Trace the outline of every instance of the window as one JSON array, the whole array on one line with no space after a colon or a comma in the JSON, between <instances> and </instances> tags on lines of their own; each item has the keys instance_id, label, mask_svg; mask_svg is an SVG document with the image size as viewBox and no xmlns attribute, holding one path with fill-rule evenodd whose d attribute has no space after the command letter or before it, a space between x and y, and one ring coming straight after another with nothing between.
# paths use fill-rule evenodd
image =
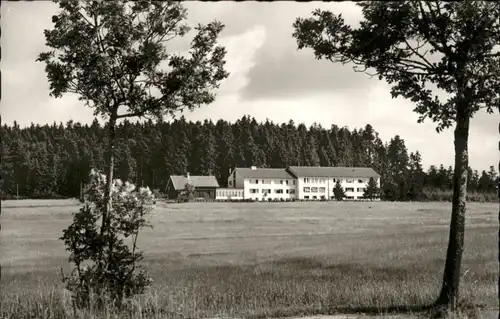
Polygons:
<instances>
[{"instance_id":1,"label":"window","mask_svg":"<svg viewBox=\"0 0 500 319\"><path fill-rule=\"evenodd\" d=\"M364 192L364 188L357 188L357 192Z\"/></svg>"},{"instance_id":2,"label":"window","mask_svg":"<svg viewBox=\"0 0 500 319\"><path fill-rule=\"evenodd\" d=\"M325 193L326 191L325 187L320 187L319 190L320 193Z\"/></svg>"},{"instance_id":3,"label":"window","mask_svg":"<svg viewBox=\"0 0 500 319\"><path fill-rule=\"evenodd\" d=\"M311 191L310 187L304 187L303 190L305 193L309 193Z\"/></svg>"},{"instance_id":4,"label":"window","mask_svg":"<svg viewBox=\"0 0 500 319\"><path fill-rule=\"evenodd\" d=\"M317 199L317 196L314 196L311 198L316 199Z\"/></svg>"},{"instance_id":5,"label":"window","mask_svg":"<svg viewBox=\"0 0 500 319\"><path fill-rule=\"evenodd\" d=\"M255 184L258 184L259 182L259 180L255 180Z\"/></svg>"},{"instance_id":6,"label":"window","mask_svg":"<svg viewBox=\"0 0 500 319\"><path fill-rule=\"evenodd\" d=\"M293 180L293 185L296 185L296 182L297 181Z\"/></svg>"},{"instance_id":7,"label":"window","mask_svg":"<svg viewBox=\"0 0 500 319\"><path fill-rule=\"evenodd\" d=\"M283 194L283 189L275 189L275 193L278 194Z\"/></svg>"},{"instance_id":8,"label":"window","mask_svg":"<svg viewBox=\"0 0 500 319\"><path fill-rule=\"evenodd\" d=\"M309 196L304 196L304 199L309 199Z\"/></svg>"},{"instance_id":9,"label":"window","mask_svg":"<svg viewBox=\"0 0 500 319\"><path fill-rule=\"evenodd\" d=\"M346 198L349 200L353 200L354 198L354 196L347 196Z\"/></svg>"},{"instance_id":10,"label":"window","mask_svg":"<svg viewBox=\"0 0 500 319\"><path fill-rule=\"evenodd\" d=\"M316 187L312 187L311 189L311 193L312 192L316 193L318 190L318 188Z\"/></svg>"},{"instance_id":11,"label":"window","mask_svg":"<svg viewBox=\"0 0 500 319\"><path fill-rule=\"evenodd\" d=\"M282 180L280 180L280 184L282 184L283 186L284 181Z\"/></svg>"},{"instance_id":12,"label":"window","mask_svg":"<svg viewBox=\"0 0 500 319\"><path fill-rule=\"evenodd\" d=\"M345 188L345 191L348 192L354 192L354 188Z\"/></svg>"},{"instance_id":13,"label":"window","mask_svg":"<svg viewBox=\"0 0 500 319\"><path fill-rule=\"evenodd\" d=\"M364 183L363 179L358 179L358 183Z\"/></svg>"},{"instance_id":14,"label":"window","mask_svg":"<svg viewBox=\"0 0 500 319\"><path fill-rule=\"evenodd\" d=\"M333 182L336 183L336 178L333 178Z\"/></svg>"},{"instance_id":15,"label":"window","mask_svg":"<svg viewBox=\"0 0 500 319\"><path fill-rule=\"evenodd\" d=\"M348 183L351 183L355 180L351 179L346 179L347 184Z\"/></svg>"},{"instance_id":16,"label":"window","mask_svg":"<svg viewBox=\"0 0 500 319\"><path fill-rule=\"evenodd\" d=\"M290 194L295 194L295 189L291 189L289 190Z\"/></svg>"},{"instance_id":17,"label":"window","mask_svg":"<svg viewBox=\"0 0 500 319\"><path fill-rule=\"evenodd\" d=\"M289 184L289 180L287 180L285 182L287 186Z\"/></svg>"},{"instance_id":18,"label":"window","mask_svg":"<svg viewBox=\"0 0 500 319\"><path fill-rule=\"evenodd\" d=\"M259 190L257 189L250 189L250 193L253 194L259 193Z\"/></svg>"},{"instance_id":19,"label":"window","mask_svg":"<svg viewBox=\"0 0 500 319\"><path fill-rule=\"evenodd\" d=\"M325 196L323 194L321 197L320 195L320 199L325 200Z\"/></svg>"},{"instance_id":20,"label":"window","mask_svg":"<svg viewBox=\"0 0 500 319\"><path fill-rule=\"evenodd\" d=\"M265 194L270 194L271 193L271 189L262 189L262 193Z\"/></svg>"},{"instance_id":21,"label":"window","mask_svg":"<svg viewBox=\"0 0 500 319\"><path fill-rule=\"evenodd\" d=\"M232 186L232 181L229 181L229 186Z\"/></svg>"},{"instance_id":22,"label":"window","mask_svg":"<svg viewBox=\"0 0 500 319\"><path fill-rule=\"evenodd\" d=\"M304 183L310 183L310 178L304 178Z\"/></svg>"},{"instance_id":23,"label":"window","mask_svg":"<svg viewBox=\"0 0 500 319\"><path fill-rule=\"evenodd\" d=\"M271 184L271 180L262 180L262 184Z\"/></svg>"}]
</instances>

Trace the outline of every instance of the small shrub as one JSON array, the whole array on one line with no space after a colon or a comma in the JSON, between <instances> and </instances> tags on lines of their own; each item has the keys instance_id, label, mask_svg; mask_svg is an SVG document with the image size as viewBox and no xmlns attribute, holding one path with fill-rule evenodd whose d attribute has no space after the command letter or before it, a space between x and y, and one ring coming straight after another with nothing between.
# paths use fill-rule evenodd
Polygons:
<instances>
[{"instance_id":1,"label":"small shrub","mask_svg":"<svg viewBox=\"0 0 500 319\"><path fill-rule=\"evenodd\" d=\"M99 305L112 304L120 307L125 299L134 295L143 293L153 280L137 264L142 258L142 252L137 250L137 239L141 228L148 226L144 217L153 209L154 196L148 187L137 190L133 184L119 180L114 180L112 186L112 206L106 221L103 221L103 212L107 204L105 201L106 177L92 169L90 176L90 184L86 191L85 204L73 217L73 222L68 228L64 230L61 238L70 254L69 260L74 264L73 272L68 276L63 275L63 281L67 289L72 292L72 296L76 306L81 307L89 307L93 298Z\"/></svg>"}]
</instances>

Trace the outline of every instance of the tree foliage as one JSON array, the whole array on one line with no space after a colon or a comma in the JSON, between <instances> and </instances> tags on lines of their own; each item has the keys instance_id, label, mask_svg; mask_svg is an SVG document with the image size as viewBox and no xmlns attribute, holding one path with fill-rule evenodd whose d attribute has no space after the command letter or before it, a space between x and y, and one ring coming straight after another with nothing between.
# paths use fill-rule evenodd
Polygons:
<instances>
[{"instance_id":1,"label":"tree foliage","mask_svg":"<svg viewBox=\"0 0 500 319\"><path fill-rule=\"evenodd\" d=\"M392 97L403 97L410 100L416 104L414 111L420 114L419 123L427 117L437 123L438 132L453 125L459 116L469 117L483 108L491 114L500 104L500 79L496 76L500 71L499 59L500 27L499 22L500 4L496 2L477 1L469 2L415 1L394 1L390 2L359 2L364 18L357 29L346 24L341 14L337 15L328 11L314 10L312 18L298 18L294 24L295 31L293 35L297 40L299 49L309 47L314 50L316 58L352 65L357 72L365 72L387 81L391 86ZM457 102L465 98L468 102L464 110L457 109ZM450 96L446 98L441 97L436 88Z\"/></svg>"},{"instance_id":2,"label":"tree foliage","mask_svg":"<svg viewBox=\"0 0 500 319\"><path fill-rule=\"evenodd\" d=\"M59 97L66 93L74 93L90 107L94 108L94 115L114 116L118 119L128 117L153 115L160 118L164 115L174 115L177 110L190 109L213 102L215 98L214 89L218 88L220 82L229 75L224 69L226 49L217 45L217 39L224 26L218 21L194 27L197 33L194 37L187 57L180 54L167 52L167 43L188 33L191 29L183 22L187 16L187 12L180 2L140 1L129 2L121 1L70 1L56 0L62 10L52 18L54 29L44 31L47 46L54 50L39 54L38 61L44 62L52 96Z\"/></svg>"},{"instance_id":3,"label":"tree foliage","mask_svg":"<svg viewBox=\"0 0 500 319\"><path fill-rule=\"evenodd\" d=\"M184 189L180 191L178 197L177 201L184 202L193 200L195 188L194 186L191 182L187 182L184 186Z\"/></svg>"},{"instance_id":4,"label":"tree foliage","mask_svg":"<svg viewBox=\"0 0 500 319\"><path fill-rule=\"evenodd\" d=\"M369 180L367 184L367 185L363 194L363 198L372 200L379 197L380 195L380 190L377 183L372 176Z\"/></svg>"},{"instance_id":5,"label":"tree foliage","mask_svg":"<svg viewBox=\"0 0 500 319\"><path fill-rule=\"evenodd\" d=\"M342 186L339 180L335 183L334 189L333 187L333 192L335 200L340 201L342 201L346 196L345 191Z\"/></svg>"},{"instance_id":6,"label":"tree foliage","mask_svg":"<svg viewBox=\"0 0 500 319\"><path fill-rule=\"evenodd\" d=\"M24 128L17 126L1 126L2 160L0 186L4 198L16 198L18 187L20 198L64 198L80 196L80 183L88 184L91 167L103 171L107 167L105 156L106 141L101 136L106 136L106 129L98 123L90 124L74 123L70 126L55 123L51 125L35 125ZM234 157L234 150L241 147L234 132L239 131L243 121L229 122L225 121L189 122L179 126L180 118L170 122L155 123L151 122L137 123L125 121L117 126L116 153L121 154L118 161L129 164L116 166L114 172L117 179L134 181L136 185L145 186L164 191L170 175L174 175L198 172L205 175L204 167L214 166L213 172L220 185L226 185L230 167L246 167L247 163ZM381 175L381 199L402 201L411 200L450 200L452 175L448 169L440 170L440 164L423 168L423 156L416 150L410 150L394 137L385 143L372 126L370 135L363 129L339 132L337 124L327 128L306 128L309 135L314 135L318 143L318 156L321 149L329 149L324 156L333 166L342 159L347 167L368 165ZM310 161L302 161L296 151L304 142L297 134L298 128L285 123L257 123L254 129L256 145L259 151L268 155L265 159L265 167L285 167L289 165L311 165ZM498 182L498 172L485 170L485 175L469 166L468 191L469 200L483 201L496 199L496 186ZM385 167L394 166L397 161L404 162L393 156L389 158L387 151L392 142L392 149L402 148L393 154L411 154L405 175L395 175ZM198 148L201 131L215 140L216 155L210 159L199 159L200 156L208 156L204 148ZM272 140L272 146L280 148L279 157L269 153L269 144L258 139L257 133L266 136L265 140ZM187 148L172 141L182 133L191 147ZM397 189L399 184L405 185L404 192ZM184 162L182 168L177 166L179 158ZM401 184L400 179L408 180L406 184ZM75 153L75 144L80 149ZM48 151L37 151L38 147ZM29 185L28 175L33 185ZM405 141L401 135L398 140ZM207 151L211 148L206 143ZM42 160L35 161L35 156ZM45 183L46 179L54 182ZM56 165L50 163L54 160Z\"/></svg>"}]
</instances>

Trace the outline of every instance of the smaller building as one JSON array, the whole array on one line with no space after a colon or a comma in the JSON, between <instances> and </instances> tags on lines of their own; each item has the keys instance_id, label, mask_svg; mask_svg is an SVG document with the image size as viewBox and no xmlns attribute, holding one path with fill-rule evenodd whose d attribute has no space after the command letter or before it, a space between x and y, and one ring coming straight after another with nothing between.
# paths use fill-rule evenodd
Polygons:
<instances>
[{"instance_id":1,"label":"smaller building","mask_svg":"<svg viewBox=\"0 0 500 319\"><path fill-rule=\"evenodd\" d=\"M209 200L215 200L216 196L216 192L219 187L219 185L215 176L192 176L188 173L186 176L178 175L171 175L168 182L166 190L167 195L169 199L177 199L180 193L185 190L186 184L190 184L194 186L193 198L203 198Z\"/></svg>"},{"instance_id":2,"label":"smaller building","mask_svg":"<svg viewBox=\"0 0 500 319\"><path fill-rule=\"evenodd\" d=\"M225 200L229 201L234 200L243 200L244 198L244 189L230 188L218 188L216 192L216 200Z\"/></svg>"}]
</instances>

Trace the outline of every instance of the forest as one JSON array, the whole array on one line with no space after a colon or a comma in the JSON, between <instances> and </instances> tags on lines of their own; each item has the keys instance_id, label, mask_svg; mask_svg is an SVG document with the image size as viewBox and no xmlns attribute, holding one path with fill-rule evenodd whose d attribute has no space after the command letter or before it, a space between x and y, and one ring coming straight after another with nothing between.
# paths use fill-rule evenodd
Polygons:
<instances>
[{"instance_id":1,"label":"forest","mask_svg":"<svg viewBox=\"0 0 500 319\"><path fill-rule=\"evenodd\" d=\"M440 165L433 165L426 169L422 165L422 156L418 151L410 152L401 136L396 135L389 141L382 141L373 127L369 124L362 128L352 130L334 125L328 128L315 124L308 128L303 124L295 124L291 119L288 123L276 124L271 121L259 122L249 116L244 116L233 123L224 120L197 122L187 121L184 116L169 122L154 122L150 120L141 123L124 121L118 125L115 170L115 177L132 182L140 186L148 186L159 194L164 193L169 176L173 174L215 175L221 186L225 186L231 168L252 166L276 168L292 165L325 166L371 167L381 175L381 196L383 200L396 201L451 201L453 168ZM34 124L23 129L15 122L10 126L2 125L2 138L1 193L2 199L29 198L65 198L78 197L82 186L88 181L90 169L104 170L106 162L107 129L95 119L91 125L70 121L65 124L40 125ZM499 176L492 165L488 171L468 170L468 195L470 201L496 201Z\"/></svg>"}]
</instances>

